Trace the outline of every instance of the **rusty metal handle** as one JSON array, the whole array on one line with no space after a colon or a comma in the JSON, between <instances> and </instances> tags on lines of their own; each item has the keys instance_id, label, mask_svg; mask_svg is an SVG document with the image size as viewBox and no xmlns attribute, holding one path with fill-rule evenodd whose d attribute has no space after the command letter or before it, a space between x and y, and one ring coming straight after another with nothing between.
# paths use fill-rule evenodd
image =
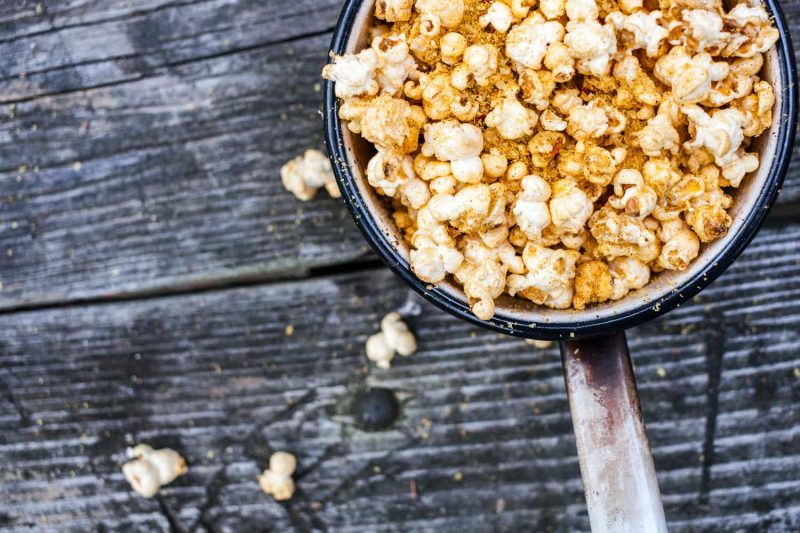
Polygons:
<instances>
[{"instance_id":1,"label":"rusty metal handle","mask_svg":"<svg viewBox=\"0 0 800 533\"><path fill-rule=\"evenodd\" d=\"M594 533L615 532L666 532L667 528L654 466L642 416L624 331L616 334L561 342L561 352L565 378L591 527Z\"/></svg>"}]
</instances>

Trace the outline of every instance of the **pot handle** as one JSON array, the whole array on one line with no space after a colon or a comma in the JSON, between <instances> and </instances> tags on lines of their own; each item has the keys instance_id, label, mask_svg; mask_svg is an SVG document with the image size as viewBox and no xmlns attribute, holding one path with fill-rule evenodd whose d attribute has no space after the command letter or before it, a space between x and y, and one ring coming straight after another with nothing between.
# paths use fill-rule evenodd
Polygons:
<instances>
[{"instance_id":1,"label":"pot handle","mask_svg":"<svg viewBox=\"0 0 800 533\"><path fill-rule=\"evenodd\" d=\"M566 385L591 527L594 533L633 531L645 533L667 531L666 523L653 461L641 412L626 339L624 332L577 340L564 341L560 344Z\"/></svg>"}]
</instances>

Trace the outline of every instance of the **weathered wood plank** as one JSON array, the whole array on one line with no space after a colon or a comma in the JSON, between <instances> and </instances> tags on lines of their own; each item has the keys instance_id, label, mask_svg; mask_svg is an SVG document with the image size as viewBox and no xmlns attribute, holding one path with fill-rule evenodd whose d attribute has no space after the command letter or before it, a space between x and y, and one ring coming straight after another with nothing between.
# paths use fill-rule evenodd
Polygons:
<instances>
[{"instance_id":1,"label":"weathered wood plank","mask_svg":"<svg viewBox=\"0 0 800 533\"><path fill-rule=\"evenodd\" d=\"M302 204L282 188L279 177L280 165L309 146L321 146L320 87L311 83L324 61L329 36L320 37L181 66L137 82L19 104L6 132L0 134L0 198L4 199L0 214L0 308L22 304L111 295L251 276L299 276L311 268L349 261L362 256L367 249L342 205L323 194L312 203Z\"/></svg>"},{"instance_id":2,"label":"weathered wood plank","mask_svg":"<svg viewBox=\"0 0 800 533\"><path fill-rule=\"evenodd\" d=\"M117 1L109 9L106 2L31 3L32 8L21 7L18 19L4 23L0 17L0 56L4 59L0 79L0 103L150 77L160 68L330 30L334 26L341 4L334 0L292 0L231 2L227 0L168 2L150 0L146 3ZM36 5L42 6L37 13Z\"/></svg>"},{"instance_id":3,"label":"weathered wood plank","mask_svg":"<svg viewBox=\"0 0 800 533\"><path fill-rule=\"evenodd\" d=\"M0 54L4 59L0 98L35 98L6 108L0 138L0 263L0 308L139 293L253 277L298 275L313 267L340 264L362 256L365 249L342 207L326 199L307 205L296 203L276 181L280 164L306 147L320 144L318 74L326 55L328 34L293 42L280 42L330 27L334 22L339 2L281 1L277 2L178 1L70 0L63 2L42 2L42 14L36 12L37 3L20 1L0 6ZM800 171L795 160L781 198L787 201L800 198ZM800 17L800 2L785 3L792 20ZM38 99L36 94L75 90Z\"/></svg>"},{"instance_id":4,"label":"weathered wood plank","mask_svg":"<svg viewBox=\"0 0 800 533\"><path fill-rule=\"evenodd\" d=\"M420 351L384 372L367 366L362 345L384 313L405 303L410 292L383 269L334 277L181 296L5 315L0 335L0 461L7 466L0 475L0 525L17 528L166 530L169 520L185 531L198 524L207 531L324 528L334 531L475 531L496 529L583 530L588 528L557 349L538 351L518 340L473 328L422 304L422 314L409 320L420 341ZM672 531L795 531L800 527L799 452L800 344L800 226L765 229L730 271L690 304L629 333L645 414ZM138 499L128 489L119 472L124 446L138 440L173 446L188 455L190 473L163 491L161 502ZM404 395L403 414L394 429L372 434L357 431L347 419L346 401L365 383L390 387ZM298 496L284 506L259 493L255 478L272 450L288 449L299 455ZM410 496L413 480L419 497Z\"/></svg>"}]
</instances>

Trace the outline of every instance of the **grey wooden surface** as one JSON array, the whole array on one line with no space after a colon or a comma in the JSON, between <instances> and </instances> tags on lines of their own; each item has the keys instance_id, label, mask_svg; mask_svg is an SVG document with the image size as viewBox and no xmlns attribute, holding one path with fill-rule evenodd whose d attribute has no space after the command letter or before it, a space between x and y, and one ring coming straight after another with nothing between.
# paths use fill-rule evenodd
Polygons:
<instances>
[{"instance_id":1,"label":"grey wooden surface","mask_svg":"<svg viewBox=\"0 0 800 533\"><path fill-rule=\"evenodd\" d=\"M384 372L368 366L362 345L383 314L409 300L409 291L373 259L340 203L322 196L309 205L296 202L278 183L280 163L320 141L318 76L341 2L314 0L71 0L35 2L0 1L0 482L0 529L51 531L574 531L588 528L557 349L537 350L517 340L470 327L421 302L422 314L410 321L420 340L420 352ZM724 276L689 304L628 334L669 522L674 531L800 531L800 174L795 157L779 206L747 252ZM174 447L186 455L191 469L153 501L131 493L119 471L126 445L140 440ZM395 389L405 399L401 418L392 430L369 434L354 428L348 403L362 387L377 384ZM255 478L274 449L287 449L299 455L298 494L287 504L278 504L259 491ZM794 0L783 5L800 41L800 3Z\"/></svg>"}]
</instances>

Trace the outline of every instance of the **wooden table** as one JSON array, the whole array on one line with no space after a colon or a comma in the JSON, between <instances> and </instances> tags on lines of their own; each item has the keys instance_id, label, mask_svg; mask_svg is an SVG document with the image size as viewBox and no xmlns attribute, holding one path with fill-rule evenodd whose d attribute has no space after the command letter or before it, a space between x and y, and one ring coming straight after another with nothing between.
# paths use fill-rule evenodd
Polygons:
<instances>
[{"instance_id":1,"label":"wooden table","mask_svg":"<svg viewBox=\"0 0 800 533\"><path fill-rule=\"evenodd\" d=\"M471 327L421 302L422 314L413 321L421 351L384 372L368 365L362 348L382 315L415 297L372 256L341 203L322 196L311 203L299 203L280 186L280 164L311 146L321 146L320 72L341 2L332 0L8 0L0 4L0 363L0 527L18 531L277 531L300 530L397 531L586 530L588 525L557 349L536 350L519 340ZM800 531L800 187L800 159L794 160L778 206L750 248L722 278L689 304L629 334L666 511L673 531ZM133 494L120 473L126 446L137 441L174 447L188 458L190 472L149 501ZM390 387L403 397L402 417L389 431L367 433L354 428L347 404L367 385ZM260 491L255 478L277 448L299 456L298 493L289 503L277 503ZM800 1L783 2L800 43Z\"/></svg>"}]
</instances>

